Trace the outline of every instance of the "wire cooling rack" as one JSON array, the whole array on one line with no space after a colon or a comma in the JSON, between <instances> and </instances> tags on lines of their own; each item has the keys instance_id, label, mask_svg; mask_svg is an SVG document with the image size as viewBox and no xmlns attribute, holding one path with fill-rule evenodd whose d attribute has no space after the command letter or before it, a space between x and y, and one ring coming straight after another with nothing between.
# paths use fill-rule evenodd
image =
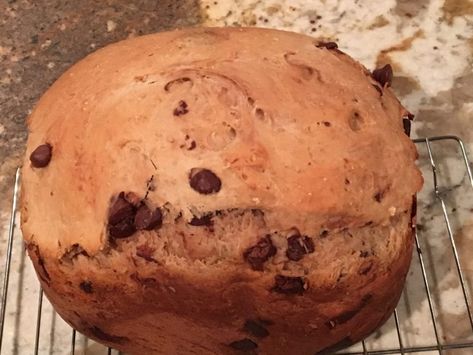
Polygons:
<instances>
[{"instance_id":1,"label":"wire cooling rack","mask_svg":"<svg viewBox=\"0 0 473 355\"><path fill-rule=\"evenodd\" d=\"M418 267L421 277L422 283L416 287L423 289L424 297L427 301L429 320L425 323L430 325L430 331L433 335L431 345L410 346L405 339L402 320L399 314L398 308L393 312L391 332L394 336L394 346L380 348L370 344L369 338L340 354L350 355L375 354L397 354L414 353L451 354L455 351L459 351L463 354L473 354L473 340L463 341L456 339L446 342L440 333L439 318L441 311L436 305L435 299L439 298L429 281L429 269L426 265L422 241L416 231L415 239L418 264L414 259L411 268ZM464 144L457 136L437 136L428 138L420 138L413 141L422 149L426 149L427 164L432 174L431 186L425 187L433 190L433 194L443 216L445 233L447 238L446 249L451 249L454 267L453 272L459 284L460 294L454 302L462 304L463 309L462 316L467 323L468 333L463 339L473 339L473 321L469 288L461 262L456 239L453 232L452 224L444 194L439 182L438 163L434 155L432 146L438 142L445 144L453 142L456 146L456 152L466 168L466 183L470 191L473 186L473 174ZM8 235L7 245L5 254L3 284L1 292L0 335L0 354L8 354L2 351L2 345L5 339L4 334L11 268L15 241L14 235L18 225L16 219L19 190L20 169L16 173ZM44 311L43 292L38 286L38 294L34 331L32 332L30 342L32 349L27 353L40 354L57 354L51 350L47 351L41 350L40 343L42 336L42 319ZM61 350L60 354L88 354L87 350L77 350L77 338L82 336L74 330L69 329L70 340L62 344L70 344ZM110 348L101 348L98 353L96 349L92 354L121 354ZM17 345L11 353L23 355ZM24 283L23 269L21 268L19 282ZM22 249L18 254L24 259L24 253ZM25 286L20 284L19 290Z\"/></svg>"}]
</instances>

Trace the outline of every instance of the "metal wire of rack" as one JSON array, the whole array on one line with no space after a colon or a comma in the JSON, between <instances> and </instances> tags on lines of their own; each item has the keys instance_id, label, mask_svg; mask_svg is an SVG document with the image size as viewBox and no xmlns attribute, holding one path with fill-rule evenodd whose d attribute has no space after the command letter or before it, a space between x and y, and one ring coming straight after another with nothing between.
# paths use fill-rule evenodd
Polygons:
<instances>
[{"instance_id":1,"label":"metal wire of rack","mask_svg":"<svg viewBox=\"0 0 473 355\"><path fill-rule=\"evenodd\" d=\"M417 231L414 238L426 297L430 314L430 319L435 340L435 344L424 346L407 346L403 339L400 318L397 308L393 313L398 347L368 350L365 340L358 345L359 351L348 351L337 353L343 355L353 355L374 354L378 355L434 352L440 354L455 349L469 349L473 354L473 341L446 343L442 342L439 333L439 325L437 319L438 311L434 304L432 293L420 240ZM437 136L426 138L418 138L413 141L418 145L423 145L427 150L429 162L432 174L434 194L441 208L451 250L453 255L456 272L461 287L462 301L465 307L470 329L473 335L473 318L467 284L460 258L450 219L448 215L447 205L438 182L438 168L433 152L432 143L438 141L451 141L457 144L460 152L460 156L465 165L468 183L473 189L473 173L465 146L462 140L455 136ZM6 253L4 264L4 274L1 294L0 323L0 354L2 354L2 342L4 338L4 329L11 267L14 236L19 192L20 169L17 169L15 180L11 210ZM38 295L38 306L36 314L36 323L34 337L34 354L39 355L42 313L43 307L43 293L40 288ZM76 351L76 331L71 329L70 354L74 355ZM114 350L108 347L104 353L111 355Z\"/></svg>"}]
</instances>

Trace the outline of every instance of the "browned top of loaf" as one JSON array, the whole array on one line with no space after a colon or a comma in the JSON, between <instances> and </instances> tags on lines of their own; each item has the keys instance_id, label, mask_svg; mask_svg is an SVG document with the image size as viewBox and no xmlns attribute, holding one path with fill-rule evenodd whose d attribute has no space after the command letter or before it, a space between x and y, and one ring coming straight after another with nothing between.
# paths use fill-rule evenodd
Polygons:
<instances>
[{"instance_id":1,"label":"browned top of loaf","mask_svg":"<svg viewBox=\"0 0 473 355\"><path fill-rule=\"evenodd\" d=\"M58 255L77 242L91 255L103 248L107 241L106 231L107 215L111 197L122 191L134 191L143 196L151 175L156 188L147 196L157 207L168 203L184 212L184 218L207 211L235 208L255 208L264 210L268 227L281 230L297 225L301 232L314 234L314 229L324 224L361 226L369 222L384 224L396 211L407 210L421 185L421 176L415 165L416 149L403 131L402 118L406 113L389 88L379 91L366 69L348 56L336 50L317 47L314 38L288 32L250 28L182 30L139 37L110 45L90 55L67 71L42 97L28 122L30 132L23 172L23 230L26 240L38 243L47 254ZM208 168L221 179L221 190L215 193L200 194L190 186L189 175L192 168ZM52 145L52 159L46 168L31 168L30 153L43 142Z\"/></svg>"}]
</instances>

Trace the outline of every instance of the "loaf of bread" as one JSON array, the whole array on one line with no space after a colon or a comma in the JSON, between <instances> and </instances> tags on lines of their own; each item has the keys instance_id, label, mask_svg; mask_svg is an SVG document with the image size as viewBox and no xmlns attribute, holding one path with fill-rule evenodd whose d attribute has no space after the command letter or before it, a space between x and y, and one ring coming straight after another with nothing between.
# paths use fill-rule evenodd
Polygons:
<instances>
[{"instance_id":1,"label":"loaf of bread","mask_svg":"<svg viewBox=\"0 0 473 355\"><path fill-rule=\"evenodd\" d=\"M410 262L413 245L413 199L423 182L415 163L417 151L406 133L410 117L389 88L392 75L389 65L372 73L338 49L336 44L289 32L248 28L200 28L161 33L131 39L102 48L72 67L44 94L28 121L29 135L22 173L22 228L27 248L48 299L69 324L91 338L130 354L231 354L242 352L274 355L328 353L361 340L386 321L398 301Z\"/></svg>"}]
</instances>

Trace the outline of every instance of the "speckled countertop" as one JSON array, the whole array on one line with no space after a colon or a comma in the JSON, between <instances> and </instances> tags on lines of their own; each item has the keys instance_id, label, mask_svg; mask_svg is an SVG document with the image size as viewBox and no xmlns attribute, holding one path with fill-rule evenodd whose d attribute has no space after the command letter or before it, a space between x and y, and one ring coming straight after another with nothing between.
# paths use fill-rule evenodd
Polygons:
<instances>
[{"instance_id":1,"label":"speckled countertop","mask_svg":"<svg viewBox=\"0 0 473 355\"><path fill-rule=\"evenodd\" d=\"M407 108L417 116L412 132L419 137L446 134L460 135L473 155L473 2L469 0L386 0L382 1L340 0L192 0L136 1L114 0L67 1L51 0L0 0L0 221L5 227L15 168L20 162L26 137L25 118L43 91L67 68L82 57L100 47L123 38L187 25L230 26L258 26L290 30L338 42L340 48L371 69L389 62L395 70L393 88ZM468 321L440 207L433 193L426 150L420 145L420 165L426 176L426 186L419 198L419 234L432 288L441 341L449 342L472 339L473 334ZM439 180L463 264L466 279L473 285L473 189L468 186L466 173L454 144L438 142L433 147L441 175ZM407 285L407 291L400 302L399 311L404 345L422 345L436 343L417 259L414 261ZM18 328L32 330L27 313L16 315L13 301L9 315L16 319L7 330L18 339L10 344L13 353L21 354L32 342L18 335ZM29 302L28 291L36 296L33 278L19 277L22 266L21 250L15 258L12 290L23 290L23 295L14 294L18 303ZM398 347L394 324L390 322L369 340L368 347ZM40 353L65 353L66 342L47 333L41 343ZM56 324L56 333L69 332L52 314L52 309L48 308L47 322ZM457 350L448 354L472 354L473 350ZM4 249L0 241L0 259L4 257Z\"/></svg>"}]
</instances>

